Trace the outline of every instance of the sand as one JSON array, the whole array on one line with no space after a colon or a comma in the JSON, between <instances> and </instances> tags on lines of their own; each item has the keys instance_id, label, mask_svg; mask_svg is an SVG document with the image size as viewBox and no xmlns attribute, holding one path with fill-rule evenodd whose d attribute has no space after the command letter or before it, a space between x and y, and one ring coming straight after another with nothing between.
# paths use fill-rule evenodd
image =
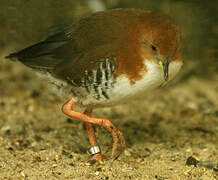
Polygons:
<instances>
[{"instance_id":1,"label":"sand","mask_svg":"<svg viewBox=\"0 0 218 180\"><path fill-rule=\"evenodd\" d=\"M49 90L45 82L41 80L29 69L20 64L14 63L1 59L0 70L0 179L16 180L23 179L30 180L41 179L92 179L105 180L116 179L181 180L185 179L202 180L213 180L218 179L218 169L217 165L218 157L218 90L217 75L214 75L209 78L202 78L195 76L190 76L187 78L179 78L166 87L147 93L144 97L118 106L96 110L93 116L108 118L123 132L126 140L127 147L123 154L115 161L111 161L110 157L111 151L111 138L107 131L96 127L98 140L105 158L102 162L93 164L90 160L91 157L88 152L89 145L84 126L80 121L68 118L62 114L60 108L67 99L62 99L52 94ZM191 156L201 162L196 165L190 166L186 165L186 161Z\"/></svg>"}]
</instances>

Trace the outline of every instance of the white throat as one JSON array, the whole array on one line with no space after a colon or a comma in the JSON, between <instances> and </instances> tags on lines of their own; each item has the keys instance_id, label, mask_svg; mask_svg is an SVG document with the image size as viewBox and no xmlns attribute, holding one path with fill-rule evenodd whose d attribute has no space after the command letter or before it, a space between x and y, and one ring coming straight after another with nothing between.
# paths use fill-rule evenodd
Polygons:
<instances>
[{"instance_id":1,"label":"white throat","mask_svg":"<svg viewBox=\"0 0 218 180\"><path fill-rule=\"evenodd\" d=\"M145 64L147 71L145 75L142 79L137 81L132 85L129 80L129 79L124 76L119 77L117 80L115 87L111 92L111 96L118 100L125 99L129 99L127 98L139 96L147 91L151 90L158 87L163 83L165 83L163 70L161 69L160 65L154 62L148 61L144 61L146 62ZM179 71L182 65L182 62L171 62L169 65L169 70L168 75L169 73L169 80L167 81L172 80Z\"/></svg>"}]
</instances>

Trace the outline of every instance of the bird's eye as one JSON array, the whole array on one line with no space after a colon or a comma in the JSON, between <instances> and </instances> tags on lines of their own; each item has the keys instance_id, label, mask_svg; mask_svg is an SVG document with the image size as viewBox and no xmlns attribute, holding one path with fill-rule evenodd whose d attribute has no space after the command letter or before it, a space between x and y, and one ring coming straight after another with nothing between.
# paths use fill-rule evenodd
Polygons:
<instances>
[{"instance_id":1,"label":"bird's eye","mask_svg":"<svg viewBox=\"0 0 218 180\"><path fill-rule=\"evenodd\" d=\"M151 49L156 52L157 51L157 47L153 45L151 45Z\"/></svg>"}]
</instances>

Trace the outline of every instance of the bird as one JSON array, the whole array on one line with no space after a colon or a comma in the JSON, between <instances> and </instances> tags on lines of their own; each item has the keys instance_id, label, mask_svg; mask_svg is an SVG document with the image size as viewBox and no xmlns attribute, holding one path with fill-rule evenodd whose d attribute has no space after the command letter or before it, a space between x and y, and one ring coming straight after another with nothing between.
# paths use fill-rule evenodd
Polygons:
<instances>
[{"instance_id":1,"label":"bird","mask_svg":"<svg viewBox=\"0 0 218 180\"><path fill-rule=\"evenodd\" d=\"M147 92L156 88L168 82L175 77L183 65L182 50L182 34L180 29L173 19L167 15L142 9L128 8L120 8L100 12L96 12L73 22L39 42L6 57L11 60L18 61L34 70L41 76L47 79L52 86L51 90L66 100L66 102L62 107L62 112L70 118L81 120L85 125L89 139L90 145L90 153L92 158L97 161L102 160L103 156L100 147L97 142L94 127L92 126L99 126L104 128L112 135L112 149L111 158L117 158L122 153L126 146L125 140L122 133L109 119L92 117L93 110L97 108L110 107L123 103L142 96ZM78 105L85 108L84 113L74 110L74 105Z\"/></svg>"}]
</instances>

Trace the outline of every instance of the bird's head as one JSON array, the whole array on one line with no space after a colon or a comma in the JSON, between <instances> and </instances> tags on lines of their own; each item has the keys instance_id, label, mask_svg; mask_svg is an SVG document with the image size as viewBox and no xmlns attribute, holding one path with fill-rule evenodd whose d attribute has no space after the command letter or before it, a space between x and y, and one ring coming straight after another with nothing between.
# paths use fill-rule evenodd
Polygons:
<instances>
[{"instance_id":1,"label":"bird's head","mask_svg":"<svg viewBox=\"0 0 218 180\"><path fill-rule=\"evenodd\" d=\"M144 23L140 23L143 27L139 28L142 30L141 33L141 46L142 52L144 59L151 61L156 62L163 71L165 81L169 80L168 79L168 76L169 66L171 62L178 62L182 64L181 47L181 33L179 28L178 27L170 17L166 15L153 13L148 13L150 14L146 14L141 18Z\"/></svg>"},{"instance_id":2,"label":"bird's head","mask_svg":"<svg viewBox=\"0 0 218 180\"><path fill-rule=\"evenodd\" d=\"M120 14L114 15L110 20L117 23L119 28L116 29L120 30L116 32L112 31L115 35L115 40L117 40L119 49L118 54L119 54L117 66L117 70L116 75L125 75L130 81L133 85L137 81L143 78L147 71L153 71L155 75L159 72L163 71L163 76L166 81L174 76L179 70L182 64L181 47L181 32L179 28L175 23L169 16L162 14L154 13L150 11L141 10L125 9L121 11L113 11ZM110 28L110 34L112 32ZM148 64L151 64L150 68ZM121 18L116 18L121 16ZM112 19L115 18L116 20Z\"/></svg>"}]
</instances>

